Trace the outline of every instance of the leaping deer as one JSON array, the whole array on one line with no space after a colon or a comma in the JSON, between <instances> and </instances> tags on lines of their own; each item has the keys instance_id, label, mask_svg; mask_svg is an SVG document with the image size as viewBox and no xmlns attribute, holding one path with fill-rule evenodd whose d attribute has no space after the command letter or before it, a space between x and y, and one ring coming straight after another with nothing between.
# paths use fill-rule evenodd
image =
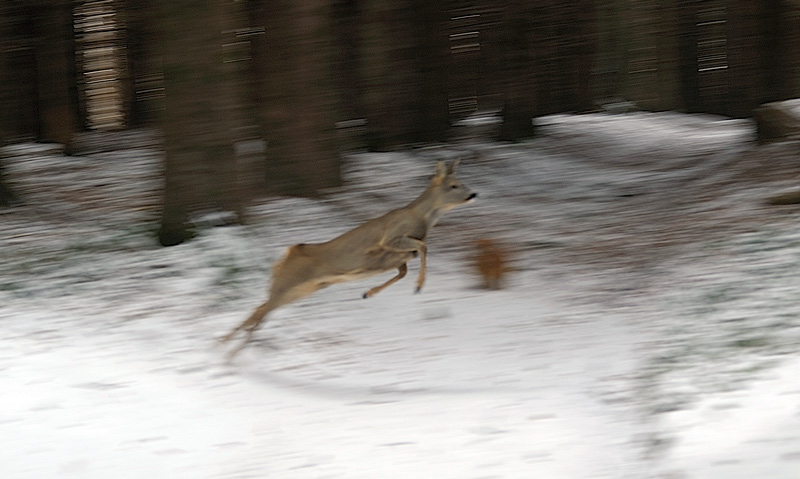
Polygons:
<instances>
[{"instance_id":1,"label":"leaping deer","mask_svg":"<svg viewBox=\"0 0 800 479\"><path fill-rule=\"evenodd\" d=\"M454 174L460 160L455 160L445 167L445 161L438 161L434 175L425 191L407 206L389 212L380 217L371 220L325 243L311 244L297 244L289 247L285 255L273 268L269 298L262 304L242 323L221 339L225 343L242 331L246 332L243 341L230 354L231 358L248 344L253 334L271 311L307 296L325 287L338 283L365 278L397 268L397 275L380 285L367 290L362 297L369 298L403 278L407 273L407 262L419 255L420 269L416 284L416 292L420 291L425 281L427 250L425 240L430 230L444 213L455 207L472 201L478 195L469 190Z\"/></svg>"}]
</instances>

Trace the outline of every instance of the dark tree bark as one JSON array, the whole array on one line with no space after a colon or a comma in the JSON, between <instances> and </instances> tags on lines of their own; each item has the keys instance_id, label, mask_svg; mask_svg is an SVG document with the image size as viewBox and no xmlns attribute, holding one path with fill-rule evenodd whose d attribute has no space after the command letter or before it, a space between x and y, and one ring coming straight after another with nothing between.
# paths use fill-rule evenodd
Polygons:
<instances>
[{"instance_id":1,"label":"dark tree bark","mask_svg":"<svg viewBox=\"0 0 800 479\"><path fill-rule=\"evenodd\" d=\"M419 80L415 55L415 41L411 21L412 13L409 6L410 0L366 0L363 4L361 28L362 32L361 73L364 83L363 95L367 117L368 147L373 150L384 150L412 142L413 136Z\"/></svg>"},{"instance_id":2,"label":"dark tree bark","mask_svg":"<svg viewBox=\"0 0 800 479\"><path fill-rule=\"evenodd\" d=\"M364 85L363 95L366 112L369 147L374 150L385 150L412 143L445 140L449 127L449 109L447 93L447 66L449 59L449 45L445 30L446 15L441 1L403 0L367 0L363 2L361 29L361 75Z\"/></svg>"},{"instance_id":3,"label":"dark tree bark","mask_svg":"<svg viewBox=\"0 0 800 479\"><path fill-rule=\"evenodd\" d=\"M791 83L793 69L789 42L792 19L788 14L791 7L785 2L780 0L730 0L728 7L727 32L729 45L728 49L729 93L723 113L738 117L750 116L752 110L762 103L787 99L791 96L793 89Z\"/></svg>"},{"instance_id":4,"label":"dark tree bark","mask_svg":"<svg viewBox=\"0 0 800 479\"><path fill-rule=\"evenodd\" d=\"M364 119L365 113L361 96L364 88L359 74L360 70L361 30L360 24L361 0L332 0L332 37L335 45L333 63L335 87L340 93L337 105L337 109L342 119L350 120L355 119Z\"/></svg>"},{"instance_id":5,"label":"dark tree bark","mask_svg":"<svg viewBox=\"0 0 800 479\"><path fill-rule=\"evenodd\" d=\"M264 26L264 34L253 38L253 80L256 93L257 112L267 144L267 182L269 190L275 193L315 197L323 189L340 185L340 164L335 134L335 109L338 102L333 90L330 9L330 0L305 0L300 2L256 2L251 5L252 23Z\"/></svg>"},{"instance_id":6,"label":"dark tree bark","mask_svg":"<svg viewBox=\"0 0 800 479\"><path fill-rule=\"evenodd\" d=\"M64 144L67 155L71 152L73 136L78 131L78 121L75 109L76 103L74 83L76 77L73 26L72 0L67 0L48 1L36 1L36 59L38 83L39 116L40 120L39 139Z\"/></svg>"},{"instance_id":7,"label":"dark tree bark","mask_svg":"<svg viewBox=\"0 0 800 479\"><path fill-rule=\"evenodd\" d=\"M0 153L0 206L9 206L18 201L13 191L7 183L4 172L3 157ZM4 85L7 80L7 71L8 73L7 62L8 56L5 50L0 47L0 85ZM5 145L5 129L7 125L5 118L9 113L0 108L0 149ZM7 31L4 27L5 19L1 16L3 12L0 7L0 44L4 44L5 37L4 35ZM0 104L6 105L8 100L8 90L4 88L0 88Z\"/></svg>"},{"instance_id":8,"label":"dark tree bark","mask_svg":"<svg viewBox=\"0 0 800 479\"><path fill-rule=\"evenodd\" d=\"M798 95L797 91L798 33L800 5L786 0L730 0L728 7L728 26L730 91L726 112L734 116L749 116L754 108L763 103L788 99Z\"/></svg>"},{"instance_id":9,"label":"dark tree bark","mask_svg":"<svg viewBox=\"0 0 800 479\"><path fill-rule=\"evenodd\" d=\"M542 4L546 7L542 14L543 23L536 29L542 35L536 39L537 44L546 44L545 55L538 55L539 63L537 70L540 79L538 87L542 97L549 98L549 102L542 102L537 110L538 115L569 111L579 112L589 110L593 107L591 88L591 73L597 47L595 0L552 0Z\"/></svg>"},{"instance_id":10,"label":"dark tree bark","mask_svg":"<svg viewBox=\"0 0 800 479\"><path fill-rule=\"evenodd\" d=\"M659 111L677 109L681 104L679 92L680 79L679 68L678 38L679 34L677 0L662 0L658 2L642 2L635 0L625 0L619 13L622 18L619 28L624 28L626 32L625 53L626 71L622 96L626 99L635 102L638 107L646 110Z\"/></svg>"},{"instance_id":11,"label":"dark tree bark","mask_svg":"<svg viewBox=\"0 0 800 479\"><path fill-rule=\"evenodd\" d=\"M534 3L521 0L507 0L505 4L501 45L503 56L501 69L504 77L503 86L503 120L498 138L505 141L514 141L534 136L533 118L537 113L538 91L540 87L537 83L537 73L536 69L538 60L536 48L540 46L537 41L540 36L542 8Z\"/></svg>"},{"instance_id":12,"label":"dark tree bark","mask_svg":"<svg viewBox=\"0 0 800 479\"><path fill-rule=\"evenodd\" d=\"M2 89L6 95L3 106L0 110L0 129L4 129L10 138L23 137L27 139L36 138L39 129L38 96L35 51L35 6L26 1L18 0L4 0L0 5L0 46L3 50L6 58L6 74Z\"/></svg>"},{"instance_id":13,"label":"dark tree bark","mask_svg":"<svg viewBox=\"0 0 800 479\"><path fill-rule=\"evenodd\" d=\"M759 104L764 90L765 73L762 69L762 60L759 56L764 53L759 47L760 25L763 21L763 0L730 0L728 7L727 25L728 57L728 94L724 106L716 113L721 113L741 117L748 116L753 108Z\"/></svg>"},{"instance_id":14,"label":"dark tree bark","mask_svg":"<svg viewBox=\"0 0 800 479\"><path fill-rule=\"evenodd\" d=\"M154 122L157 117L156 92L159 88L159 72L156 64L154 39L156 38L152 19L148 13L157 6L150 0L116 0L121 30L121 46L124 52L124 57L121 83L125 125L133 128L145 126Z\"/></svg>"},{"instance_id":15,"label":"dark tree bark","mask_svg":"<svg viewBox=\"0 0 800 479\"><path fill-rule=\"evenodd\" d=\"M703 111L702 100L700 96L700 81L698 69L698 45L699 37L698 18L699 0L678 0L677 12L678 36L677 46L678 50L678 66L681 102L685 111L691 113Z\"/></svg>"},{"instance_id":16,"label":"dark tree bark","mask_svg":"<svg viewBox=\"0 0 800 479\"><path fill-rule=\"evenodd\" d=\"M519 0L506 0L504 4L503 34L501 42L504 94L503 121L499 135L501 140L518 140L534 136L533 117L565 111L587 111L593 107L593 99L591 77L597 44L596 14L593 0L566 1L562 0L545 0L534 2Z\"/></svg>"},{"instance_id":17,"label":"dark tree bark","mask_svg":"<svg viewBox=\"0 0 800 479\"><path fill-rule=\"evenodd\" d=\"M200 1L173 0L160 3L157 13L164 75L165 107L162 120L165 142L165 187L159 241L164 246L179 244L189 238L188 215L192 207L201 206L233 211L240 211L235 159L232 141L232 113L237 103L234 97L236 82L223 62L222 31L229 26L226 21L231 7L226 0L206 0Z\"/></svg>"},{"instance_id":18,"label":"dark tree bark","mask_svg":"<svg viewBox=\"0 0 800 479\"><path fill-rule=\"evenodd\" d=\"M683 108L680 92L680 59L678 45L679 40L678 33L678 6L679 0L662 0L657 7L658 23L655 37L657 42L656 49L658 57L657 90L659 95L658 110L675 110Z\"/></svg>"},{"instance_id":19,"label":"dark tree bark","mask_svg":"<svg viewBox=\"0 0 800 479\"><path fill-rule=\"evenodd\" d=\"M628 29L622 18L626 6L619 0L596 0L596 6L598 50L594 67L593 84L594 95L601 100L609 100L624 97L624 73L627 69L626 65L628 53L627 47Z\"/></svg>"},{"instance_id":20,"label":"dark tree bark","mask_svg":"<svg viewBox=\"0 0 800 479\"><path fill-rule=\"evenodd\" d=\"M3 155L0 153L0 206L9 206L17 201L17 197L7 182L4 174ZM5 50L0 47L0 85L4 85L7 80L8 64L8 56ZM9 113L0 107L0 149L6 144L6 135L5 130L7 126L6 117ZM2 16L3 11L0 7L0 44L4 44L6 30L5 28L5 20ZM4 88L0 88L0 104L4 105L8 105L8 90Z\"/></svg>"},{"instance_id":21,"label":"dark tree bark","mask_svg":"<svg viewBox=\"0 0 800 479\"><path fill-rule=\"evenodd\" d=\"M795 98L800 97L800 2L795 0L783 2L784 13L781 18L784 23L782 31L784 35L786 48L785 52L786 56L786 89L785 96L788 98Z\"/></svg>"},{"instance_id":22,"label":"dark tree bark","mask_svg":"<svg viewBox=\"0 0 800 479\"><path fill-rule=\"evenodd\" d=\"M445 31L446 24L449 20L442 1L416 0L413 10L417 16L413 23L417 25L416 36L418 40L418 51L420 78L420 93L419 114L416 120L417 128L415 141L424 142L437 142L446 141L450 126L448 83L448 75L451 58L449 39Z\"/></svg>"},{"instance_id":23,"label":"dark tree bark","mask_svg":"<svg viewBox=\"0 0 800 479\"><path fill-rule=\"evenodd\" d=\"M505 78L504 71L504 13L502 2L497 0L476 0L481 12L478 25L479 41L479 62L477 82L478 110L496 110L503 107L504 85Z\"/></svg>"},{"instance_id":24,"label":"dark tree bark","mask_svg":"<svg viewBox=\"0 0 800 479\"><path fill-rule=\"evenodd\" d=\"M784 0L763 0L761 21L759 26L760 36L758 47L761 52L760 63L764 78L763 102L767 102L783 100L790 98L790 91L789 84L791 72L788 57L789 48L788 41L788 33L789 21L786 17L788 12Z\"/></svg>"},{"instance_id":25,"label":"dark tree bark","mask_svg":"<svg viewBox=\"0 0 800 479\"><path fill-rule=\"evenodd\" d=\"M449 64L448 83L450 119L454 121L460 120L481 109L489 109L488 104L484 101L492 92L491 85L496 84L484 75L494 67L491 61L492 57L489 53L491 48L487 31L493 16L493 11L479 4L484 0L444 0L450 19L444 32L449 36Z\"/></svg>"},{"instance_id":26,"label":"dark tree bark","mask_svg":"<svg viewBox=\"0 0 800 479\"><path fill-rule=\"evenodd\" d=\"M18 200L12 189L10 187L6 182L2 163L0 163L0 206L7 207L12 205L18 202Z\"/></svg>"},{"instance_id":27,"label":"dark tree bark","mask_svg":"<svg viewBox=\"0 0 800 479\"><path fill-rule=\"evenodd\" d=\"M592 81L592 74L598 48L598 33L596 4L595 0L583 0L575 3L572 11L576 24L573 41L570 47L569 54L573 59L567 74L575 79L574 92L572 109L579 112L589 111L594 108Z\"/></svg>"}]
</instances>

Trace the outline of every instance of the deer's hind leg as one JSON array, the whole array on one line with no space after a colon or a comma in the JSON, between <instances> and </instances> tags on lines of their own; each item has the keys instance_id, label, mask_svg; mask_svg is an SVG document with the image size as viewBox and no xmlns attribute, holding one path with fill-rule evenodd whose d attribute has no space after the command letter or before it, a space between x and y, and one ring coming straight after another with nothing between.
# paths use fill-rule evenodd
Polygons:
<instances>
[{"instance_id":1,"label":"deer's hind leg","mask_svg":"<svg viewBox=\"0 0 800 479\"><path fill-rule=\"evenodd\" d=\"M267 301L259 306L249 317L235 328L229 333L220 339L221 342L227 342L237 335L241 331L246 331L247 341L250 337L263 321L266 316L274 307Z\"/></svg>"},{"instance_id":2,"label":"deer's hind leg","mask_svg":"<svg viewBox=\"0 0 800 479\"><path fill-rule=\"evenodd\" d=\"M426 272L427 246L423 242L419 250L420 260L420 269L415 291L415 293L419 293L421 290L425 280Z\"/></svg>"},{"instance_id":3,"label":"deer's hind leg","mask_svg":"<svg viewBox=\"0 0 800 479\"><path fill-rule=\"evenodd\" d=\"M241 342L233 349L228 354L228 359L233 359L250 341L254 333L263 321L268 313L276 306L269 300L257 308L246 320L221 339L222 343L229 341L241 331L245 331L245 336Z\"/></svg>"},{"instance_id":4,"label":"deer's hind leg","mask_svg":"<svg viewBox=\"0 0 800 479\"><path fill-rule=\"evenodd\" d=\"M279 286L275 287L271 290L270 297L266 302L261 305L244 321L227 335L220 340L226 342L233 338L241 331L245 331L245 336L240 344L229 353L229 358L233 358L242 349L249 343L254 333L262 323L270 312L280 307L303 298L326 286L328 283L317 281L307 281L291 287L283 288Z\"/></svg>"},{"instance_id":5,"label":"deer's hind leg","mask_svg":"<svg viewBox=\"0 0 800 479\"><path fill-rule=\"evenodd\" d=\"M364 293L363 298L368 298L376 294L391 285L395 283L407 275L407 264L403 262L398 268L398 274L394 277L389 280L385 283L379 286L371 288L371 289Z\"/></svg>"}]
</instances>

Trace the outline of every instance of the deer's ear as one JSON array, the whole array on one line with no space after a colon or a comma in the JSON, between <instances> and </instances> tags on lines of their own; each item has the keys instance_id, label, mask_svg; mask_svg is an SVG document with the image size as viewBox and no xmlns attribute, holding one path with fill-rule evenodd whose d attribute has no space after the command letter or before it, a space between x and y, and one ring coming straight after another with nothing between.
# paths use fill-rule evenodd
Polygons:
<instances>
[{"instance_id":1,"label":"deer's ear","mask_svg":"<svg viewBox=\"0 0 800 479\"><path fill-rule=\"evenodd\" d=\"M441 180L447 175L448 169L445 165L445 161L441 160L437 162L434 178L434 180L438 179Z\"/></svg>"},{"instance_id":2,"label":"deer's ear","mask_svg":"<svg viewBox=\"0 0 800 479\"><path fill-rule=\"evenodd\" d=\"M460 159L455 159L448 165L446 173L449 175L450 174L454 174L456 169L460 163Z\"/></svg>"}]
</instances>

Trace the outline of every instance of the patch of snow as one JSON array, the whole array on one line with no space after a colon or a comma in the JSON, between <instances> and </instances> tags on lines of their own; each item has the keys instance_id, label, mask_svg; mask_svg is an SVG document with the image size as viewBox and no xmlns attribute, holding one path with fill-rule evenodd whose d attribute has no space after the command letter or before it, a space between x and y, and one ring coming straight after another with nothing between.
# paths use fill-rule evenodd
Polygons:
<instances>
[{"instance_id":1,"label":"patch of snow","mask_svg":"<svg viewBox=\"0 0 800 479\"><path fill-rule=\"evenodd\" d=\"M745 389L709 395L689 409L670 413L663 419L665 427L675 432L675 442L662 460L663 467L671 472L672 477L684 477L688 479L740 478L767 477L778 479L794 479L800 469L800 360L794 359L784 362Z\"/></svg>"}]
</instances>

